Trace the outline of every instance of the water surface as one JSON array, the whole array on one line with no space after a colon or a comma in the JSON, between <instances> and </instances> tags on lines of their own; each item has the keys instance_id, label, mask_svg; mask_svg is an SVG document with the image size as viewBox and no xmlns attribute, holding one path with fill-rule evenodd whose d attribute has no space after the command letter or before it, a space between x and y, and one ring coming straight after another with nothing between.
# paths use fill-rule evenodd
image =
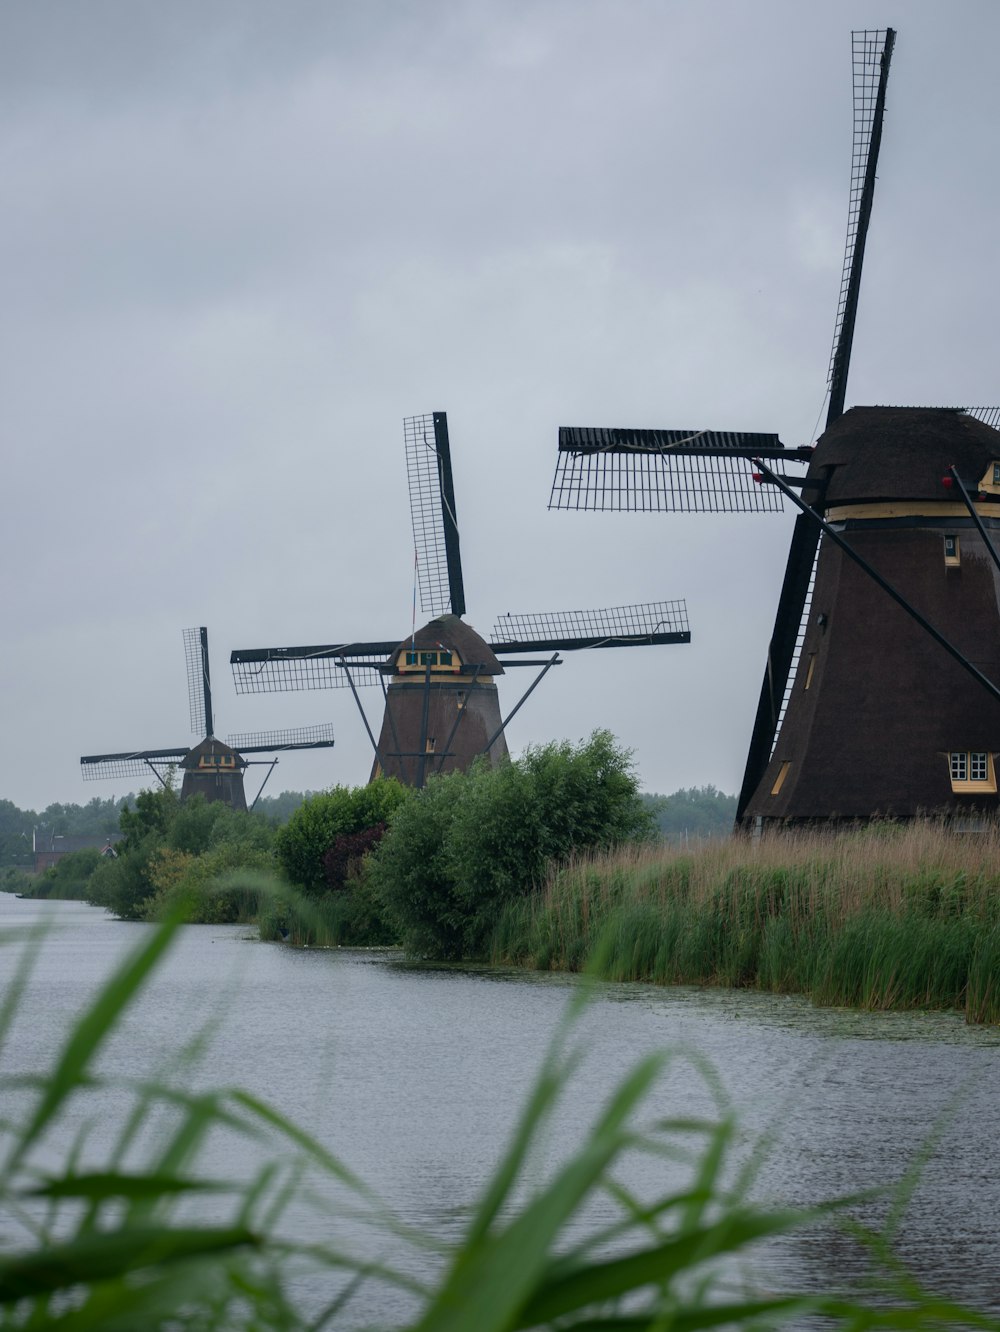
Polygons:
<instances>
[{"instance_id":1,"label":"water surface","mask_svg":"<svg viewBox=\"0 0 1000 1332\"><path fill-rule=\"evenodd\" d=\"M298 950L258 942L244 926L183 928L177 944L102 1056L103 1071L129 1077L154 1069L208 1024L214 1025L210 1055L193 1075L205 1085L238 1084L265 1098L319 1137L384 1197L403 1220L440 1236L453 1235L504 1145L578 979L573 977L407 966L392 954L345 950ZM995 1225L1000 1212L1000 1033L942 1014L872 1014L816 1009L803 1000L732 991L600 984L579 1023L586 1059L562 1104L538 1168L541 1172L579 1141L618 1079L643 1053L662 1048L695 1050L711 1067L739 1114L747 1145L767 1130L775 1138L755 1191L766 1198L803 1204L900 1180L934 1130L939 1135L900 1229L897 1249L913 1271L941 1291L1000 1310L1000 1246ZM0 931L42 920L52 923L4 1054L5 1071L40 1071L52 1060L73 1017L148 926L125 924L77 903L33 903L0 894ZM857 1250L826 1232L784 1241L767 1252L767 1279L825 1289L840 1285L859 1262ZM649 1115L711 1113L713 1100L696 1068L678 1060L651 1100ZM390 1318L402 1308L390 1298L366 1316ZM875 1224L885 1213L885 1203L860 1208L859 1215ZM633 1184L648 1186L649 1163L635 1167ZM3 948L0 963L9 978L15 950ZM214 1171L235 1166L223 1144Z\"/></svg>"}]
</instances>

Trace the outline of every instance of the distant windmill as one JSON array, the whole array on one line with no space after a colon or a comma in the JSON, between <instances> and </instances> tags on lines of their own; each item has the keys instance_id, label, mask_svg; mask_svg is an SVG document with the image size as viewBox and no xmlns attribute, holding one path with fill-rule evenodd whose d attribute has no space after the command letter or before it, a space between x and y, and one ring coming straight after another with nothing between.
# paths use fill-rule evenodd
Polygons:
<instances>
[{"instance_id":1,"label":"distant windmill","mask_svg":"<svg viewBox=\"0 0 1000 1332\"><path fill-rule=\"evenodd\" d=\"M681 511L780 510L783 495L798 508L738 806L743 824L915 816L925 810L998 809L996 765L1000 754L1000 562L993 541L1000 528L1000 408L843 408L895 32L890 29L853 34L854 140L847 246L831 361L826 429L814 448L786 448L776 436L711 431L562 428L550 508Z\"/></svg>"},{"instance_id":2,"label":"distant windmill","mask_svg":"<svg viewBox=\"0 0 1000 1332\"><path fill-rule=\"evenodd\" d=\"M447 420L444 411L405 419L404 438L421 608L435 618L402 641L343 642L318 646L237 650L230 655L239 694L335 687L351 687L375 753L372 776L384 773L419 788L430 774L466 769L479 754L496 764L507 755L505 727L550 667L560 663L559 652L591 648L632 647L690 642L684 601L659 602L596 610L501 616L488 642L461 619L466 610ZM495 678L514 666L540 667L538 675L506 718L502 718ZM358 696L357 686L382 684L385 711L377 742ZM534 652L552 653L548 660L510 660Z\"/></svg>"},{"instance_id":3,"label":"distant windmill","mask_svg":"<svg viewBox=\"0 0 1000 1332\"><path fill-rule=\"evenodd\" d=\"M181 800L198 793L209 801L220 801L240 810L247 810L243 775L250 762L245 756L334 746L331 725L271 732L230 736L226 744L214 737L207 629L203 627L184 630L191 730L204 738L193 747L181 746L171 749L132 751L81 757L80 761L84 780L146 776L150 771L163 783L161 769L178 765L183 772ZM258 799L276 763L274 757L253 803Z\"/></svg>"}]
</instances>

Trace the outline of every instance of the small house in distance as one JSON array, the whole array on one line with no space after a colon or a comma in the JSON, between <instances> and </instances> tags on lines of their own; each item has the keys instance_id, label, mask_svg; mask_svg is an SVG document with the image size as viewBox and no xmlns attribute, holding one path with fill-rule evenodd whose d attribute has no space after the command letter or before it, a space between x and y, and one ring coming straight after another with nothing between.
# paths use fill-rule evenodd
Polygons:
<instances>
[{"instance_id":1,"label":"small house in distance","mask_svg":"<svg viewBox=\"0 0 1000 1332\"><path fill-rule=\"evenodd\" d=\"M115 845L121 841L123 836L119 831L109 834L61 835L42 830L34 829L33 837L34 872L39 873L55 865L66 855L84 850L95 849L99 850L101 855L116 856Z\"/></svg>"}]
</instances>

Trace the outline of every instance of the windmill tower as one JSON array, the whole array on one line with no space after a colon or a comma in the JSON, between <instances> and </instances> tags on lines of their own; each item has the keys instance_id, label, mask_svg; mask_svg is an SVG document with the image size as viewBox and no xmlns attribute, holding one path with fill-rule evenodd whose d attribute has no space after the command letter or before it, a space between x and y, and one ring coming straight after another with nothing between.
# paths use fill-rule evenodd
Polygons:
<instances>
[{"instance_id":1,"label":"windmill tower","mask_svg":"<svg viewBox=\"0 0 1000 1332\"><path fill-rule=\"evenodd\" d=\"M383 773L420 788L430 775L467 769L479 754L495 764L507 757L506 726L550 668L561 663L560 652L586 649L664 645L691 641L683 600L592 610L500 616L488 641L463 621L466 607L447 418L443 411L405 419L404 438L421 610L434 618L402 640L350 642L313 646L236 650L230 655L238 694L343 686L352 690L374 751L372 777ZM538 673L508 716L502 717L496 679L514 667L538 667ZM362 707L358 687L374 685L383 688L383 716L377 739ZM550 653L548 659L530 659L531 653Z\"/></svg>"},{"instance_id":2,"label":"windmill tower","mask_svg":"<svg viewBox=\"0 0 1000 1332\"><path fill-rule=\"evenodd\" d=\"M693 430L562 429L550 507L714 512L779 510L785 498L798 508L737 810L743 824L916 816L929 811L997 810L996 763L1000 748L1000 562L994 545L1000 526L1000 409L844 407L867 231L870 220L894 30L854 32L854 143L847 244L829 375L829 408L825 431L813 448L786 448L776 436Z\"/></svg>"},{"instance_id":3,"label":"windmill tower","mask_svg":"<svg viewBox=\"0 0 1000 1332\"><path fill-rule=\"evenodd\" d=\"M291 750L333 747L332 727L327 725L283 731L231 736L226 743L215 737L209 664L207 628L187 628L184 633L190 715L192 732L203 737L197 745L155 750L129 751L80 757L82 775L85 780L142 777L151 772L165 785L161 769L177 765L183 772L181 800L197 794L212 802L222 802L242 811L247 809L243 775L250 764L268 760L248 760L247 754L273 754ZM270 763L254 804L276 763L276 756Z\"/></svg>"}]
</instances>

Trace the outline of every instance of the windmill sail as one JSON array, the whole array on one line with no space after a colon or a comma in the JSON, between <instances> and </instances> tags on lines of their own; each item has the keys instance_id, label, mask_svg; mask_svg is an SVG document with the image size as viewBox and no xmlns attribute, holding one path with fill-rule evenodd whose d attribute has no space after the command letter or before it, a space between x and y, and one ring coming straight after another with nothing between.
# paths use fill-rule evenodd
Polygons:
<instances>
[{"instance_id":1,"label":"windmill sail","mask_svg":"<svg viewBox=\"0 0 1000 1332\"><path fill-rule=\"evenodd\" d=\"M807 461L808 451L785 449L777 435L748 432L568 427L560 427L556 469L548 507L577 510L687 512L751 512L782 511L783 503L780 491L755 484L751 458L763 457L794 462Z\"/></svg>"},{"instance_id":2,"label":"windmill sail","mask_svg":"<svg viewBox=\"0 0 1000 1332\"><path fill-rule=\"evenodd\" d=\"M192 732L200 737L211 737L215 731L212 710L207 629L206 627L184 629L184 639L191 727Z\"/></svg>"},{"instance_id":3,"label":"windmill sail","mask_svg":"<svg viewBox=\"0 0 1000 1332\"><path fill-rule=\"evenodd\" d=\"M857 31L852 34L854 109L852 168L846 248L830 363L827 429L843 414L865 248L872 207L890 61L895 39L894 29ZM809 590L814 579L820 532L809 517L800 514L796 519L763 678L737 810L740 819L770 760L790 680L797 642L801 644Z\"/></svg>"},{"instance_id":4,"label":"windmill sail","mask_svg":"<svg viewBox=\"0 0 1000 1332\"><path fill-rule=\"evenodd\" d=\"M434 412L404 419L404 439L419 592L423 612L432 616L450 612L460 617L466 612L459 539L446 412Z\"/></svg>"},{"instance_id":5,"label":"windmill sail","mask_svg":"<svg viewBox=\"0 0 1000 1332\"><path fill-rule=\"evenodd\" d=\"M520 614L506 614L496 621L490 646L497 656L530 651L566 651L629 646L658 645L690 642L690 634L686 606L683 599L585 611Z\"/></svg>"}]
</instances>

